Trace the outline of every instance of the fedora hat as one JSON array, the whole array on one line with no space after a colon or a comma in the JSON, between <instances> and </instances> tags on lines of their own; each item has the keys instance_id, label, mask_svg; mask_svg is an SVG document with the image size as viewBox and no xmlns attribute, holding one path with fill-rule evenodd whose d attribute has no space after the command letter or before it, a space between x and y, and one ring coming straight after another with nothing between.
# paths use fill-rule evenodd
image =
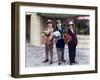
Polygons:
<instances>
[{"instance_id":1,"label":"fedora hat","mask_svg":"<svg viewBox=\"0 0 100 80\"><path fill-rule=\"evenodd\" d=\"M68 25L73 25L73 21L69 21Z\"/></svg>"}]
</instances>

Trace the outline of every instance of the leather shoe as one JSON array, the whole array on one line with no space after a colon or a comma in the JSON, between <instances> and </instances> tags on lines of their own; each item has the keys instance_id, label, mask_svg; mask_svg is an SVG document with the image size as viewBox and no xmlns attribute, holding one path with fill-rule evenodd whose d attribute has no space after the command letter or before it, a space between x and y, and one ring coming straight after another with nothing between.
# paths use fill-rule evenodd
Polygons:
<instances>
[{"instance_id":1,"label":"leather shoe","mask_svg":"<svg viewBox=\"0 0 100 80\"><path fill-rule=\"evenodd\" d=\"M49 61L48 59L47 59L42 62L45 63Z\"/></svg>"}]
</instances>

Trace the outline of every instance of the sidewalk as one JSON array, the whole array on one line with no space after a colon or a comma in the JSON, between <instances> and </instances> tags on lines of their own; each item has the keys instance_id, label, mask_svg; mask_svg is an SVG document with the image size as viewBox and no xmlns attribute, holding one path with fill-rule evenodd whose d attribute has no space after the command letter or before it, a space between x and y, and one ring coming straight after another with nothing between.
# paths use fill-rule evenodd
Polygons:
<instances>
[{"instance_id":1,"label":"sidewalk","mask_svg":"<svg viewBox=\"0 0 100 80\"><path fill-rule=\"evenodd\" d=\"M53 64L51 65L48 63L42 63L42 62L45 58L45 52L43 44L42 46L38 47L40 46L34 46L28 47L30 46L26 47L25 59L26 63L25 66L28 67L38 67L42 66L40 67L45 66L58 66L57 56L56 49L54 46L53 52L54 56L53 57ZM77 60L78 64L75 65L85 65L89 64L89 55L90 51L89 48L77 48L76 52L77 56L76 54L76 62ZM64 55L66 62L67 63L62 63L61 66L65 66L69 65L68 50L67 46L65 49L65 57Z\"/></svg>"},{"instance_id":2,"label":"sidewalk","mask_svg":"<svg viewBox=\"0 0 100 80\"><path fill-rule=\"evenodd\" d=\"M48 64L50 63L42 63L42 62L45 58L45 50L44 45L36 46L31 45L27 44L26 43L25 59L26 63L25 64L26 67L33 67L48 66L58 66L57 56L56 49L55 45L54 44L53 55L54 53L53 60L53 64L51 65ZM89 39L90 41L89 36L85 35L77 35L78 41L78 43L76 53L76 61L79 63L76 65L84 65L82 64L86 65L89 64L89 56L90 54L89 43L90 45L89 41ZM65 57L64 55L66 62L67 63L63 63L62 66L66 66L69 65L68 49L68 48L67 44L65 47Z\"/></svg>"}]
</instances>

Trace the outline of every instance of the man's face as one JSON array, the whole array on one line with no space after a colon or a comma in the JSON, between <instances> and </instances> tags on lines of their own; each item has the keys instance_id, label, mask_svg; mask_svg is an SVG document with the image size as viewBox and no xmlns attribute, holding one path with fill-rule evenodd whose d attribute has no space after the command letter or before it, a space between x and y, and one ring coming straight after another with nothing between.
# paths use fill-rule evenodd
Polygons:
<instances>
[{"instance_id":1,"label":"man's face","mask_svg":"<svg viewBox=\"0 0 100 80\"><path fill-rule=\"evenodd\" d=\"M57 27L61 27L61 23L57 23Z\"/></svg>"},{"instance_id":2,"label":"man's face","mask_svg":"<svg viewBox=\"0 0 100 80\"><path fill-rule=\"evenodd\" d=\"M52 23L48 23L48 27L52 27Z\"/></svg>"},{"instance_id":3,"label":"man's face","mask_svg":"<svg viewBox=\"0 0 100 80\"><path fill-rule=\"evenodd\" d=\"M69 25L69 29L73 29L73 25Z\"/></svg>"}]
</instances>

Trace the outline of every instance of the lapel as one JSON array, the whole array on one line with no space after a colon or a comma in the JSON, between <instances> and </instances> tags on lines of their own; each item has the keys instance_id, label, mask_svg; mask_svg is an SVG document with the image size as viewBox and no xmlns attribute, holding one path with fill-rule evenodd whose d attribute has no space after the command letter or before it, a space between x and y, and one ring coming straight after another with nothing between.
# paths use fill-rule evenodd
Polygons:
<instances>
[{"instance_id":1,"label":"lapel","mask_svg":"<svg viewBox=\"0 0 100 80\"><path fill-rule=\"evenodd\" d=\"M61 32L63 32L63 28L61 26L61 29L57 29Z\"/></svg>"},{"instance_id":2,"label":"lapel","mask_svg":"<svg viewBox=\"0 0 100 80\"><path fill-rule=\"evenodd\" d=\"M70 30L69 30L72 35L76 34L75 33L74 29L73 32Z\"/></svg>"}]
</instances>

